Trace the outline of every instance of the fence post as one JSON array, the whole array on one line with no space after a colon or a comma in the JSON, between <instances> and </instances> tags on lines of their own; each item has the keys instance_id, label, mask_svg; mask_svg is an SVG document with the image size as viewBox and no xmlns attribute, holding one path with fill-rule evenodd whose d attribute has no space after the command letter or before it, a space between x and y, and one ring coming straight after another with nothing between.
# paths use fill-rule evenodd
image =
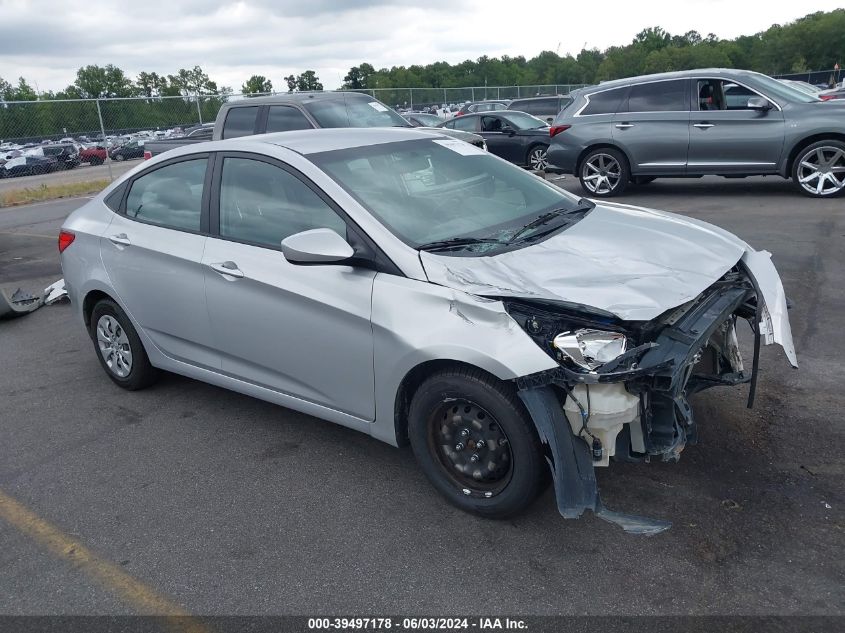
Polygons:
<instances>
[{"instance_id":1,"label":"fence post","mask_svg":"<svg viewBox=\"0 0 845 633\"><path fill-rule=\"evenodd\" d=\"M200 104L200 99L198 93L196 96L196 101L199 120L200 125L204 124L203 123Z\"/></svg>"},{"instance_id":2,"label":"fence post","mask_svg":"<svg viewBox=\"0 0 845 633\"><path fill-rule=\"evenodd\" d=\"M520 96L520 86L518 85L516 86L517 90L517 98L521 97Z\"/></svg>"},{"instance_id":3,"label":"fence post","mask_svg":"<svg viewBox=\"0 0 845 633\"><path fill-rule=\"evenodd\" d=\"M409 88L410 96L410 110L412 111L414 110L413 101L413 88Z\"/></svg>"},{"instance_id":4,"label":"fence post","mask_svg":"<svg viewBox=\"0 0 845 633\"><path fill-rule=\"evenodd\" d=\"M113 177L111 163L111 159L109 153L108 147L101 110L100 104L100 100L96 98L96 104L102 137L103 137L103 145L106 150L106 159L105 161L108 167L109 176L109 180L113 182Z\"/></svg>"},{"instance_id":5,"label":"fence post","mask_svg":"<svg viewBox=\"0 0 845 633\"><path fill-rule=\"evenodd\" d=\"M500 87L497 87L497 99L500 99Z\"/></svg>"},{"instance_id":6,"label":"fence post","mask_svg":"<svg viewBox=\"0 0 845 633\"><path fill-rule=\"evenodd\" d=\"M474 87L472 87L471 90L471 101L474 102L475 100Z\"/></svg>"},{"instance_id":7,"label":"fence post","mask_svg":"<svg viewBox=\"0 0 845 633\"><path fill-rule=\"evenodd\" d=\"M444 106L447 105L447 99L446 88L444 88L443 91L443 104Z\"/></svg>"}]
</instances>

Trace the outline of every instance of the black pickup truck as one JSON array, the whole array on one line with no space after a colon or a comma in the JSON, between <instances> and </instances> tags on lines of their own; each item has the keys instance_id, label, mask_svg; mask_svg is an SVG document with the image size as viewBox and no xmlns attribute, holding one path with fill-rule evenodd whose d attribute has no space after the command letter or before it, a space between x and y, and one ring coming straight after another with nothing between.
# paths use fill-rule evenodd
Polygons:
<instances>
[{"instance_id":1,"label":"black pickup truck","mask_svg":"<svg viewBox=\"0 0 845 633\"><path fill-rule=\"evenodd\" d=\"M216 140L266 133L318 128L369 127L412 127L410 123L395 111L369 95L356 92L317 92L313 93L297 93L244 99L225 103L219 111L210 136L201 140ZM167 150L200 140L186 135L182 138L146 142L145 158L150 158ZM458 130L418 127L417 130L431 129L433 133L448 136L468 142L486 150L486 143L480 135Z\"/></svg>"}]
</instances>

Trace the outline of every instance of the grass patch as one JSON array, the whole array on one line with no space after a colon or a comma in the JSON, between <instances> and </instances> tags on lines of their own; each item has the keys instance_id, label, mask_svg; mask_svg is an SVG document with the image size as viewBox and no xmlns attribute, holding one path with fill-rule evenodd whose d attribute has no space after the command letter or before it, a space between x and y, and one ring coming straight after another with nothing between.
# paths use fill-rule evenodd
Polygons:
<instances>
[{"instance_id":1,"label":"grass patch","mask_svg":"<svg viewBox=\"0 0 845 633\"><path fill-rule=\"evenodd\" d=\"M7 191L0 191L0 207L5 207L63 198L75 197L98 193L111 183L108 179L62 184L42 184L38 187L32 188L25 188Z\"/></svg>"}]
</instances>

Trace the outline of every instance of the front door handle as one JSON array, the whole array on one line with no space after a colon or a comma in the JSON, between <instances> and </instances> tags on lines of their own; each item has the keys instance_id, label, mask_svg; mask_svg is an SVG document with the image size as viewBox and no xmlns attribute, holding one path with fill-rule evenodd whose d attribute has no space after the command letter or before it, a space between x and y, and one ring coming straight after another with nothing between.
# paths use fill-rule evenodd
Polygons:
<instances>
[{"instance_id":1,"label":"front door handle","mask_svg":"<svg viewBox=\"0 0 845 633\"><path fill-rule=\"evenodd\" d=\"M116 245L128 246L132 243L124 232L119 234L108 237L109 241Z\"/></svg>"},{"instance_id":2,"label":"front door handle","mask_svg":"<svg viewBox=\"0 0 845 633\"><path fill-rule=\"evenodd\" d=\"M614 126L618 129L627 129L635 126L633 125L635 124L627 123L618 123Z\"/></svg>"},{"instance_id":3,"label":"front door handle","mask_svg":"<svg viewBox=\"0 0 845 633\"><path fill-rule=\"evenodd\" d=\"M209 267L213 270L223 275L226 275L237 278L244 278L244 273L238 268L237 264L231 261L224 261L226 262L214 263L209 264Z\"/></svg>"},{"instance_id":4,"label":"front door handle","mask_svg":"<svg viewBox=\"0 0 845 633\"><path fill-rule=\"evenodd\" d=\"M692 125L695 127L701 129L705 129L710 128L714 126L714 124L708 123L697 123Z\"/></svg>"}]
</instances>

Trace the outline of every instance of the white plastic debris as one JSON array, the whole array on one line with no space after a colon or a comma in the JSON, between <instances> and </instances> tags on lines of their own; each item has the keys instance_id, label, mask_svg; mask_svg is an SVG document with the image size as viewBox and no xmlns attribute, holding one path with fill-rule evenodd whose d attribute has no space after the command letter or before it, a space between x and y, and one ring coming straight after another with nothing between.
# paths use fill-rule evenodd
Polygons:
<instances>
[{"instance_id":1,"label":"white plastic debris","mask_svg":"<svg viewBox=\"0 0 845 633\"><path fill-rule=\"evenodd\" d=\"M67 300L68 297L64 279L62 278L44 289L44 304L49 305L62 300Z\"/></svg>"}]
</instances>

